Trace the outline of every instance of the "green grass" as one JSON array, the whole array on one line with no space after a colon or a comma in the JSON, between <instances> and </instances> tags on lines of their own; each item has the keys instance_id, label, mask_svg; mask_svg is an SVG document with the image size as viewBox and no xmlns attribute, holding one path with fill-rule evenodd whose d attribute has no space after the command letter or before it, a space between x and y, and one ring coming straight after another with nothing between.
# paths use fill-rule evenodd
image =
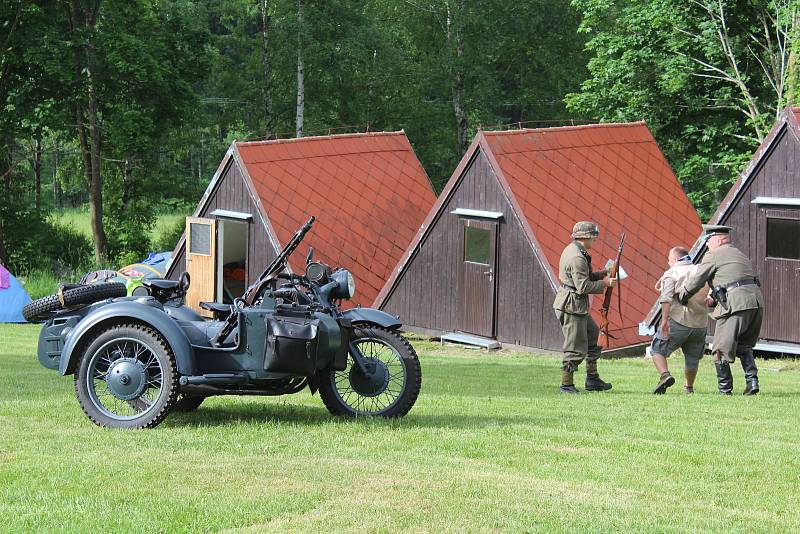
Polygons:
<instances>
[{"instance_id":1,"label":"green grass","mask_svg":"<svg viewBox=\"0 0 800 534\"><path fill-rule=\"evenodd\" d=\"M66 208L58 210L54 210L51 215L53 220L57 223L67 226L75 230L84 235L91 240L92 238L91 222L88 207L83 207L79 208Z\"/></svg>"},{"instance_id":2,"label":"green grass","mask_svg":"<svg viewBox=\"0 0 800 534\"><path fill-rule=\"evenodd\" d=\"M53 294L58 290L59 283L64 282L72 282L72 280L62 280L50 271L36 270L24 275L19 276L18 280L23 286L32 300Z\"/></svg>"},{"instance_id":3,"label":"green grass","mask_svg":"<svg viewBox=\"0 0 800 534\"><path fill-rule=\"evenodd\" d=\"M600 362L603 376L615 384L611 392L567 397L558 395L559 361L552 357L468 351L415 340L423 365L423 389L417 404L403 420L343 420L330 417L319 399L307 393L275 398L223 397L209 399L196 413L172 415L156 429L147 431L109 431L90 424L75 400L72 379L40 367L35 356L37 326L0 326L0 531L275 532L314 531L421 532L500 531L641 532L730 531L792 532L800 529L798 501L800 427L798 423L800 367L792 361L760 361L762 394L756 397L721 397L714 393L713 367L704 359L695 396L684 396L677 385L661 398L648 394L657 379L650 362L641 359ZM737 363L736 386L740 391L744 381ZM681 373L680 361L672 360L673 372Z\"/></svg>"},{"instance_id":4,"label":"green grass","mask_svg":"<svg viewBox=\"0 0 800 534\"><path fill-rule=\"evenodd\" d=\"M55 221L71 227L86 236L91 240L93 238L88 208L68 208L61 210L53 211L53 217ZM164 232L168 231L179 220L185 220L186 214L180 213L164 213L157 216L155 223L150 235L152 243L158 242Z\"/></svg>"},{"instance_id":5,"label":"green grass","mask_svg":"<svg viewBox=\"0 0 800 534\"><path fill-rule=\"evenodd\" d=\"M76 270L72 274L59 277L47 270L37 270L27 273L22 273L18 277L29 295L34 300L55 293L60 283L77 283L86 271L94 268L86 266L85 270ZM60 223L71 227L86 236L91 240L92 236L88 210L84 208L71 208L53 212L54 220ZM173 214L162 214L158 216L151 234L152 243L160 242L162 234L171 230L178 221L186 219L183 214L177 213ZM110 265L109 268L119 269L124 265ZM102 267L94 266L95 270Z\"/></svg>"}]
</instances>

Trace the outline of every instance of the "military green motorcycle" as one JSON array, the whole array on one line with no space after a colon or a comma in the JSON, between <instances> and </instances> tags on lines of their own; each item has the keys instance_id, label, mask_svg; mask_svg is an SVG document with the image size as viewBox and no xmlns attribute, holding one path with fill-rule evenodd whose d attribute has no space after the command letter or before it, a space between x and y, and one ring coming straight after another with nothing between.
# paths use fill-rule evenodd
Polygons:
<instances>
[{"instance_id":1,"label":"military green motorcycle","mask_svg":"<svg viewBox=\"0 0 800 534\"><path fill-rule=\"evenodd\" d=\"M89 291L86 286L66 286L59 294L36 301L24 309L28 320L45 322L39 338L38 355L41 364L64 375L74 375L77 399L89 419L100 426L116 428L152 428L172 412L196 410L206 397L218 395L286 395L309 388L313 395L317 390L330 413L350 417L369 416L400 417L410 412L421 389L421 367L415 350L399 332L399 319L373 308L340 309L340 302L353 297L356 285L351 272L315 261L310 250L303 275L287 272L287 260L313 225L313 216L296 234L261 275L234 304L200 303L214 314L214 320L207 320L182 303L191 281L185 272L179 281L150 279L129 298L113 284L101 284Z\"/></svg>"}]
</instances>

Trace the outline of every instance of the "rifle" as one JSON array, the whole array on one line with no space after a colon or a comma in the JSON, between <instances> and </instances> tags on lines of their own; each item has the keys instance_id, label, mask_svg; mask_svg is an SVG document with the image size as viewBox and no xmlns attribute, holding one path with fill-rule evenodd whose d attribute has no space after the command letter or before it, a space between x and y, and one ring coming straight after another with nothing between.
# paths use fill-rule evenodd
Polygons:
<instances>
[{"instance_id":1,"label":"rifle","mask_svg":"<svg viewBox=\"0 0 800 534\"><path fill-rule=\"evenodd\" d=\"M275 274L283 270L290 256L298 246L315 221L315 217L311 216L305 224L299 229L296 232L284 248L267 267L255 282L247 288L242 298L245 304L249 305L253 305L256 299L260 296L264 289L269 283Z\"/></svg>"},{"instance_id":2,"label":"rifle","mask_svg":"<svg viewBox=\"0 0 800 534\"><path fill-rule=\"evenodd\" d=\"M601 321L599 326L600 332L597 344L603 348L608 348L609 344L609 338L615 339L615 337L609 333L609 327L608 312L610 308L613 290L613 287L608 287L605 291L603 303L600 310L601 314ZM616 259L611 268L610 278L614 279L618 278L620 262L622 255L624 244L625 234L624 231L621 235ZM618 310L620 317L622 323L621 306L621 290L618 290Z\"/></svg>"}]
</instances>

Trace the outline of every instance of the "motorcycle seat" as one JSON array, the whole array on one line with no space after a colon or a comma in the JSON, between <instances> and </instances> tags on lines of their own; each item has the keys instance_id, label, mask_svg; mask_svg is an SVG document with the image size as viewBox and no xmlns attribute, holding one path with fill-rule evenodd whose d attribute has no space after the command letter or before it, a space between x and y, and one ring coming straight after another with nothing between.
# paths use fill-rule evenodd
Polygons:
<instances>
[{"instance_id":1,"label":"motorcycle seat","mask_svg":"<svg viewBox=\"0 0 800 534\"><path fill-rule=\"evenodd\" d=\"M159 278L152 278L150 279L144 279L141 284L147 287L151 287L156 288L163 291L167 291L177 289L181 283L178 281Z\"/></svg>"},{"instance_id":2,"label":"motorcycle seat","mask_svg":"<svg viewBox=\"0 0 800 534\"><path fill-rule=\"evenodd\" d=\"M204 301L200 301L199 304L200 307L214 313L215 318L223 319L229 315L231 310L231 305L221 303Z\"/></svg>"}]
</instances>

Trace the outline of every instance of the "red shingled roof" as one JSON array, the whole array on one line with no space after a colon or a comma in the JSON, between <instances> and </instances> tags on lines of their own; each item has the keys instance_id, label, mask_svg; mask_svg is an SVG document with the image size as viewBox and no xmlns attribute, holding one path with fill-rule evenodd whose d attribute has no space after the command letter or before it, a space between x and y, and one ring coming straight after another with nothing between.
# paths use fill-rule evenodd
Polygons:
<instances>
[{"instance_id":1,"label":"red shingled roof","mask_svg":"<svg viewBox=\"0 0 800 534\"><path fill-rule=\"evenodd\" d=\"M691 246L701 229L701 221L645 124L629 123L482 133L481 145L507 188L527 222L535 242L552 270L554 280L557 276L560 254L569 240L573 224L580 220L592 220L600 225L601 235L591 252L595 269L600 269L608 258L615 257L620 234L624 229L626 237L622 266L630 275L622 284L623 325L618 316L616 294L611 315L612 348L641 343L648 339L638 336L638 323L648 312L655 296L654 285L666 268L666 253L674 245ZM601 297L594 297L593 313L598 320Z\"/></svg>"},{"instance_id":2,"label":"red shingled roof","mask_svg":"<svg viewBox=\"0 0 800 534\"><path fill-rule=\"evenodd\" d=\"M399 132L351 134L269 141L236 143L235 148L250 178L280 245L285 245L299 227L312 214L318 219L299 250L289 261L294 273L304 270L305 249L313 245L316 259L351 270L356 279L357 289L353 304L370 305L408 245L436 199L428 178L404 133Z\"/></svg>"}]
</instances>

